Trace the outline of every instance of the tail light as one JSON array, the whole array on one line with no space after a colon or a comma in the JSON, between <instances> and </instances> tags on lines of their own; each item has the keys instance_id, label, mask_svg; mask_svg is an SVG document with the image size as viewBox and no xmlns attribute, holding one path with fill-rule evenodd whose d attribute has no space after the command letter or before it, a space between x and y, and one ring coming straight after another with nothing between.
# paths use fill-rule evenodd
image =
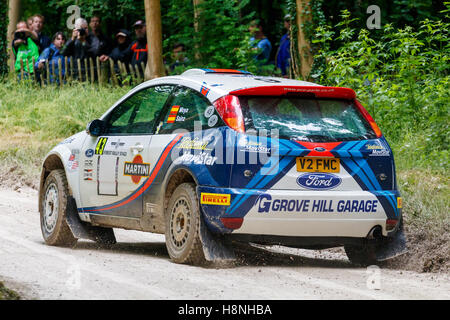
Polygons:
<instances>
[{"instance_id":1,"label":"tail light","mask_svg":"<svg viewBox=\"0 0 450 320\"><path fill-rule=\"evenodd\" d=\"M213 103L217 111L222 118L229 127L239 132L245 132L244 119L240 105L239 98L233 95L227 95L221 98L220 98Z\"/></svg>"},{"instance_id":2,"label":"tail light","mask_svg":"<svg viewBox=\"0 0 450 320\"><path fill-rule=\"evenodd\" d=\"M393 230L396 226L398 222L398 220L394 219L387 219L386 222L386 230L389 231Z\"/></svg>"},{"instance_id":3,"label":"tail light","mask_svg":"<svg viewBox=\"0 0 450 320\"><path fill-rule=\"evenodd\" d=\"M358 109L366 120L366 122L367 120L378 138L382 136L382 133L380 129L372 117L362 105L359 101L355 100L356 104L356 105Z\"/></svg>"}]
</instances>

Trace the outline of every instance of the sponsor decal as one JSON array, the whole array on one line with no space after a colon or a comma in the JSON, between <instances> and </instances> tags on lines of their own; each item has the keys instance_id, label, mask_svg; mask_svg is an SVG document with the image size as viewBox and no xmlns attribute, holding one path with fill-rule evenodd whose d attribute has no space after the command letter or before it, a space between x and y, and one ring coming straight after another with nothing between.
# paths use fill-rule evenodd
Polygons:
<instances>
[{"instance_id":1,"label":"sponsor decal","mask_svg":"<svg viewBox=\"0 0 450 320\"><path fill-rule=\"evenodd\" d=\"M78 169L78 161L76 160L76 156L75 154L71 154L68 161L67 166L69 171L74 171Z\"/></svg>"},{"instance_id":2,"label":"sponsor decal","mask_svg":"<svg viewBox=\"0 0 450 320\"><path fill-rule=\"evenodd\" d=\"M89 181L93 181L93 169L84 169L84 173L83 176L84 180Z\"/></svg>"},{"instance_id":3,"label":"sponsor decal","mask_svg":"<svg viewBox=\"0 0 450 320\"><path fill-rule=\"evenodd\" d=\"M90 159L86 159L84 162L84 166L87 167L93 167L94 163L94 160Z\"/></svg>"},{"instance_id":4,"label":"sponsor decal","mask_svg":"<svg viewBox=\"0 0 450 320\"><path fill-rule=\"evenodd\" d=\"M145 208L147 213L157 213L159 210L159 205L151 203L145 203Z\"/></svg>"},{"instance_id":5,"label":"sponsor decal","mask_svg":"<svg viewBox=\"0 0 450 320\"><path fill-rule=\"evenodd\" d=\"M402 208L402 198L401 197L397 197L397 208L400 208L398 209Z\"/></svg>"},{"instance_id":6,"label":"sponsor decal","mask_svg":"<svg viewBox=\"0 0 450 320\"><path fill-rule=\"evenodd\" d=\"M199 153L201 154L189 154L191 153L184 154L179 158L182 162L187 164L208 165L214 165L217 160L217 157L214 157L210 155L211 154L204 152Z\"/></svg>"},{"instance_id":7,"label":"sponsor decal","mask_svg":"<svg viewBox=\"0 0 450 320\"><path fill-rule=\"evenodd\" d=\"M270 153L271 149L272 148L268 147L267 146L262 144L262 142L256 142L250 141L246 143L240 151L252 152L263 153Z\"/></svg>"},{"instance_id":8,"label":"sponsor decal","mask_svg":"<svg viewBox=\"0 0 450 320\"><path fill-rule=\"evenodd\" d=\"M201 140L197 137L193 140L189 137L185 137L187 138L183 138L176 148L180 149L184 149L199 150L211 151L212 149L206 147L210 143L210 139L209 141L205 141Z\"/></svg>"},{"instance_id":9,"label":"sponsor decal","mask_svg":"<svg viewBox=\"0 0 450 320\"><path fill-rule=\"evenodd\" d=\"M214 106L211 105L209 106L205 109L204 115L206 119L207 118L211 117L214 113L215 109Z\"/></svg>"},{"instance_id":10,"label":"sponsor decal","mask_svg":"<svg viewBox=\"0 0 450 320\"><path fill-rule=\"evenodd\" d=\"M104 149L108 140L108 138L102 137L104 138L99 138L99 139L96 146L95 150L95 154L98 155L102 155L104 151Z\"/></svg>"},{"instance_id":11,"label":"sponsor decal","mask_svg":"<svg viewBox=\"0 0 450 320\"><path fill-rule=\"evenodd\" d=\"M88 149L87 151L86 149L85 155L87 158L91 158L94 154L94 150L92 149Z\"/></svg>"},{"instance_id":12,"label":"sponsor decal","mask_svg":"<svg viewBox=\"0 0 450 320\"><path fill-rule=\"evenodd\" d=\"M307 213L326 213L330 212L343 213L370 213L377 212L378 200L330 200L288 199L272 199L272 196L268 194L263 194L257 198L254 206L256 207L258 213L280 212Z\"/></svg>"},{"instance_id":13,"label":"sponsor decal","mask_svg":"<svg viewBox=\"0 0 450 320\"><path fill-rule=\"evenodd\" d=\"M141 155L136 155L133 160L132 162L125 162L124 167L124 175L129 176L131 176L133 183L138 184L140 181L142 177L148 177L150 173L150 164L148 163L144 163Z\"/></svg>"},{"instance_id":14,"label":"sponsor decal","mask_svg":"<svg viewBox=\"0 0 450 320\"><path fill-rule=\"evenodd\" d=\"M108 155L119 156L126 157L127 156L127 152L123 151L115 151L107 150L109 151L105 151L104 150L103 155Z\"/></svg>"},{"instance_id":15,"label":"sponsor decal","mask_svg":"<svg viewBox=\"0 0 450 320\"><path fill-rule=\"evenodd\" d=\"M76 155L80 154L80 150L78 149L72 149L71 152L71 154L75 154Z\"/></svg>"},{"instance_id":16,"label":"sponsor decal","mask_svg":"<svg viewBox=\"0 0 450 320\"><path fill-rule=\"evenodd\" d=\"M211 116L208 120L208 125L209 127L213 127L217 124L218 120L218 116L216 115Z\"/></svg>"},{"instance_id":17,"label":"sponsor decal","mask_svg":"<svg viewBox=\"0 0 450 320\"><path fill-rule=\"evenodd\" d=\"M200 93L206 97L207 97L208 93L209 95L210 89L206 87L206 82L203 82L203 84L200 89Z\"/></svg>"},{"instance_id":18,"label":"sponsor decal","mask_svg":"<svg viewBox=\"0 0 450 320\"><path fill-rule=\"evenodd\" d=\"M230 204L231 195L229 194L225 194L205 193L201 193L201 204L214 205L220 205L229 206Z\"/></svg>"},{"instance_id":19,"label":"sponsor decal","mask_svg":"<svg viewBox=\"0 0 450 320\"><path fill-rule=\"evenodd\" d=\"M309 174L303 174L297 178L297 184L305 188L313 190L327 190L332 189L340 185L343 180L337 176L333 174L325 173L311 173Z\"/></svg>"},{"instance_id":20,"label":"sponsor decal","mask_svg":"<svg viewBox=\"0 0 450 320\"><path fill-rule=\"evenodd\" d=\"M117 141L115 141L111 142L111 146L112 146L116 149L125 145L125 142L121 142L120 139Z\"/></svg>"},{"instance_id":21,"label":"sponsor decal","mask_svg":"<svg viewBox=\"0 0 450 320\"><path fill-rule=\"evenodd\" d=\"M68 138L59 143L59 145L68 144L72 143L75 139L74 137L69 137L71 138Z\"/></svg>"},{"instance_id":22,"label":"sponsor decal","mask_svg":"<svg viewBox=\"0 0 450 320\"><path fill-rule=\"evenodd\" d=\"M388 150L382 149L384 150L372 150L372 153L368 155L370 156L390 156L390 152Z\"/></svg>"},{"instance_id":23,"label":"sponsor decal","mask_svg":"<svg viewBox=\"0 0 450 320\"><path fill-rule=\"evenodd\" d=\"M379 145L366 145L366 149L369 150L381 150L386 149L383 146Z\"/></svg>"}]
</instances>

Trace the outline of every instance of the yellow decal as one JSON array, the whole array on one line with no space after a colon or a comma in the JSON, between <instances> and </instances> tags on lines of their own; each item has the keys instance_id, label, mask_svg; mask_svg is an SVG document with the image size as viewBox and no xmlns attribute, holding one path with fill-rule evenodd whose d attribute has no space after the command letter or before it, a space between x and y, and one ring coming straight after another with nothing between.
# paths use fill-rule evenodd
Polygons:
<instances>
[{"instance_id":1,"label":"yellow decal","mask_svg":"<svg viewBox=\"0 0 450 320\"><path fill-rule=\"evenodd\" d=\"M95 154L102 155L107 142L108 138L100 138L97 143L95 150Z\"/></svg>"},{"instance_id":2,"label":"yellow decal","mask_svg":"<svg viewBox=\"0 0 450 320\"><path fill-rule=\"evenodd\" d=\"M223 194L205 193L201 193L201 204L216 205L223 205L228 206L230 205L230 201L231 195L229 194Z\"/></svg>"},{"instance_id":3,"label":"yellow decal","mask_svg":"<svg viewBox=\"0 0 450 320\"><path fill-rule=\"evenodd\" d=\"M397 197L397 208L402 208L402 198L401 197Z\"/></svg>"}]
</instances>

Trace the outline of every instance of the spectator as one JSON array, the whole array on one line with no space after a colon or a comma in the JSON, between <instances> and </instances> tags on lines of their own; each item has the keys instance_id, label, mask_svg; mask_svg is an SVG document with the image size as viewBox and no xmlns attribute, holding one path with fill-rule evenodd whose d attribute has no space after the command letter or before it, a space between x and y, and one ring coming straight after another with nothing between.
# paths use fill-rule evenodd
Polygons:
<instances>
[{"instance_id":1,"label":"spectator","mask_svg":"<svg viewBox=\"0 0 450 320\"><path fill-rule=\"evenodd\" d=\"M34 16L30 16L27 20L26 23L27 21L27 25L28 29L32 30L30 29L32 29L33 17Z\"/></svg>"},{"instance_id":2,"label":"spectator","mask_svg":"<svg viewBox=\"0 0 450 320\"><path fill-rule=\"evenodd\" d=\"M33 57L36 61L39 56L39 50L38 45L34 42L37 41L37 35L32 31L28 29L25 21L20 21L16 26L16 30L14 34L14 38L12 44L12 49L14 54L16 58L15 65L15 70L18 72L20 80L21 70L21 61L23 62L24 78L28 78L34 72L33 61Z\"/></svg>"},{"instance_id":3,"label":"spectator","mask_svg":"<svg viewBox=\"0 0 450 320\"><path fill-rule=\"evenodd\" d=\"M172 60L173 62L170 66L170 71L172 72L174 71L176 67L182 66L186 67L189 63L189 59L185 56L185 45L182 43L178 43L173 46L172 56Z\"/></svg>"},{"instance_id":4,"label":"spectator","mask_svg":"<svg viewBox=\"0 0 450 320\"><path fill-rule=\"evenodd\" d=\"M45 49L50 46L51 42L50 38L42 33L42 30L44 26L44 20L45 22L44 16L40 15L41 14L37 14L32 17L31 31L32 29L38 36L38 37L39 52L41 52Z\"/></svg>"},{"instance_id":5,"label":"spectator","mask_svg":"<svg viewBox=\"0 0 450 320\"><path fill-rule=\"evenodd\" d=\"M141 20L137 20L133 26L136 35L136 39L129 48L131 57L130 61L133 68L136 64L138 67L140 72L143 74L144 70L142 70L141 63L147 64L148 48L146 30L146 23Z\"/></svg>"},{"instance_id":6,"label":"spectator","mask_svg":"<svg viewBox=\"0 0 450 320\"><path fill-rule=\"evenodd\" d=\"M103 35L101 28L101 19L97 14L91 17L89 25L91 31L88 36L88 41L90 44L90 56L94 58L99 57L101 61L107 61L107 55L111 49L110 41Z\"/></svg>"},{"instance_id":7,"label":"spectator","mask_svg":"<svg viewBox=\"0 0 450 320\"><path fill-rule=\"evenodd\" d=\"M276 65L281 71L283 77L287 77L290 63L290 25L291 17L290 15L286 15L284 19L284 26L287 30L287 33L281 38L280 42L280 46L277 53L276 58Z\"/></svg>"},{"instance_id":8,"label":"spectator","mask_svg":"<svg viewBox=\"0 0 450 320\"><path fill-rule=\"evenodd\" d=\"M272 47L270 42L264 34L262 26L256 19L250 23L249 30L252 35L251 39L250 39L253 45L255 50L259 50L258 54L254 56L256 61L257 59L258 64L263 65L268 64Z\"/></svg>"},{"instance_id":9,"label":"spectator","mask_svg":"<svg viewBox=\"0 0 450 320\"><path fill-rule=\"evenodd\" d=\"M109 58L113 59L115 63L116 62L119 61L123 63L129 64L130 62L130 57L131 56L127 55L127 50L130 46L131 39L130 37L130 33L128 30L124 29L120 29L116 36L117 45L114 48L109 55Z\"/></svg>"},{"instance_id":10,"label":"spectator","mask_svg":"<svg viewBox=\"0 0 450 320\"><path fill-rule=\"evenodd\" d=\"M73 61L75 65L75 70L74 74L76 77L78 70L77 65L80 58L81 70L81 79L78 77L79 80L82 80L82 78L85 74L85 63L84 59L90 58L90 48L91 46L88 37L88 25L86 20L82 18L75 19L75 26L73 30L71 39L67 41L66 46L61 50L61 54L65 56L72 57Z\"/></svg>"},{"instance_id":11,"label":"spectator","mask_svg":"<svg viewBox=\"0 0 450 320\"><path fill-rule=\"evenodd\" d=\"M61 72L64 77L65 73L65 61L64 57L61 53L61 50L64 45L66 41L65 35L61 32L57 32L52 39L52 43L49 47L44 50L35 65L35 68L41 72L43 71L47 61L49 65L50 79L50 83L55 81L59 83L59 67L58 63L61 59ZM53 78L53 75L56 75L56 79Z\"/></svg>"}]
</instances>

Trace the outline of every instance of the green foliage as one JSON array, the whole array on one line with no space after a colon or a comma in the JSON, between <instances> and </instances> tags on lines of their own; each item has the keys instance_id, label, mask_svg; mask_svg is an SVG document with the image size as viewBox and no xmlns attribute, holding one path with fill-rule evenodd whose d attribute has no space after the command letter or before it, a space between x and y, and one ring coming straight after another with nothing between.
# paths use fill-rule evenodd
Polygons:
<instances>
[{"instance_id":1,"label":"green foliage","mask_svg":"<svg viewBox=\"0 0 450 320\"><path fill-rule=\"evenodd\" d=\"M0 38L0 77L6 75L8 71L8 65L7 60L8 62L7 47L8 47L6 29L7 31L8 23L8 5L7 1L0 1L0 30L4 30L5 31L1 33Z\"/></svg>"},{"instance_id":2,"label":"green foliage","mask_svg":"<svg viewBox=\"0 0 450 320\"><path fill-rule=\"evenodd\" d=\"M250 36L248 29L248 24L254 15L252 14L241 17L241 9L248 4L249 0L242 1L234 0L209 0L199 4L198 9L200 19L194 22L194 8L191 1L179 0L172 0L166 9L166 14L163 20L163 30L170 30L170 34L164 38L163 45L166 53L165 58L166 64L170 64L173 60L171 53L174 44L181 43L186 44L186 55L191 63L183 68L174 69L174 74L192 67L227 68L237 68L247 70L252 72L261 71L254 60L255 51L251 51ZM196 22L198 26L198 32L194 31Z\"/></svg>"},{"instance_id":3,"label":"green foliage","mask_svg":"<svg viewBox=\"0 0 450 320\"><path fill-rule=\"evenodd\" d=\"M449 58L450 46L448 31L450 27L449 22L425 20L420 23L420 27L416 30L410 27L396 28L388 24L384 26L382 35L379 40L373 38L367 29L357 30L352 26L358 19L352 19L348 11L344 10L342 14L342 20L337 27L337 32L326 26L318 27L315 41L321 48L316 58L326 62L323 69L317 69L313 75L321 84L353 88L379 124L383 132L397 148L401 154L405 152L409 156L403 160L407 166L421 165L447 169L449 165L449 126L450 78L449 74L450 66ZM335 50L331 49L333 41L339 41L342 45Z\"/></svg>"}]
</instances>

